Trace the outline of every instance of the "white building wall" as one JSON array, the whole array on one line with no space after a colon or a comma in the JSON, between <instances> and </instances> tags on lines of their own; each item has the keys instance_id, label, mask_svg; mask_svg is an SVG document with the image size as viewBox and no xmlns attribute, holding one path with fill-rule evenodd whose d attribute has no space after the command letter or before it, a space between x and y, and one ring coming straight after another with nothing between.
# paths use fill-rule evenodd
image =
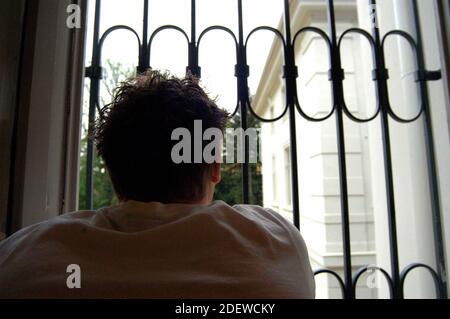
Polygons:
<instances>
[{"instance_id":1,"label":"white building wall","mask_svg":"<svg viewBox=\"0 0 450 319\"><path fill-rule=\"evenodd\" d=\"M307 243L313 269L327 267L342 274L342 245L338 166L335 119L313 124L297 114L297 133L301 232ZM367 124L358 124L346 119L345 124L351 230L352 262L355 270L363 265L377 264L390 272L390 256L383 152L379 117ZM396 205L400 270L412 263L419 262L435 267L434 244L426 159L423 120L406 125L390 121L392 156ZM330 110L331 94L328 78L328 51L318 35L310 33L299 38L296 47L296 63L299 68L298 88L299 100L304 110L312 117L324 117ZM372 78L372 55L367 40L355 33L344 38L341 54L345 76L344 87L347 106L355 116L366 118L372 115L376 107L375 87ZM264 144L263 162L264 205L275 209L292 221L292 207L285 202L287 197L284 149L290 144L287 114L283 120L262 126ZM419 109L418 86L414 81L415 61L407 41L394 38L386 42L386 60L390 75L389 86L391 104L395 111L404 117L412 117ZM438 165L443 221L447 248L450 244L450 196L450 166L444 164L450 162L448 107L445 101L446 92L441 81L429 83ZM256 108L266 119L278 116L284 107L282 79L277 76L283 62L281 52L274 47L268 61L266 82L261 85L255 98ZM393 29L401 29L414 35L413 15L410 0L378 0L378 21L382 35ZM352 27L360 27L370 32L369 6L366 0L335 1L338 33ZM430 1L420 1L427 69L441 69L433 3ZM327 30L325 2L316 1L293 1L292 8L293 34L302 27L312 25ZM416 270L409 276L405 286L405 298L427 298L435 296L433 281L426 271ZM321 275L316 277L317 297L340 298L340 291L336 281L329 276ZM358 284L357 297L388 297L387 285L379 275L376 282L377 289L368 289L364 275Z\"/></svg>"},{"instance_id":2,"label":"white building wall","mask_svg":"<svg viewBox=\"0 0 450 319\"><path fill-rule=\"evenodd\" d=\"M420 119L414 123L404 125L390 120L392 155L397 219L397 227L400 270L413 262L422 262L435 268L434 246L431 210L428 182L428 173L425 149L423 120ZM380 127L379 121L368 125L368 136L365 147L368 151L364 162L370 163L371 188L373 195L373 208L375 220L377 256L377 264L390 272L389 240L388 231L383 158ZM418 97L418 87L413 78L413 73L416 69L410 48L405 41L394 37L386 43L387 66L390 73L389 88L392 107L398 114L408 118L416 114L420 104ZM378 4L378 18L382 35L393 29L400 29L414 35L413 14L410 1L400 0L380 0ZM417 270L409 276L405 286L405 298L431 298L435 296L434 287L431 276L422 270ZM435 88L431 96L432 107L437 107L436 111L441 112L445 111L444 92L442 84L434 83L429 86ZM423 26L436 34L433 6L422 6ZM439 162L448 161L448 133L436 134L438 150L441 154ZM361 27L370 30L368 22L366 1L358 0L358 10ZM367 75L360 90L366 94L373 89ZM425 38L426 52L439 52L429 47L429 39ZM435 68L439 68L439 57L434 56L430 62L434 61ZM368 52L363 52L361 60L368 61L370 58ZM380 297L388 297L387 289L382 289ZM364 64L365 74L369 74L369 64ZM444 221L449 211L444 206L443 213ZM448 182L448 176L441 174ZM447 197L441 191L441 196ZM438 42L434 42L435 49Z\"/></svg>"},{"instance_id":3,"label":"white building wall","mask_svg":"<svg viewBox=\"0 0 450 319\"><path fill-rule=\"evenodd\" d=\"M311 262L314 269L329 268L343 275L343 265L339 183L335 117L320 123L307 122L297 114L298 159L300 192L300 217L302 234L308 244ZM364 265L375 263L373 220L366 198L362 160L361 135L360 126L346 121L346 136L350 210L351 220L352 260L355 270ZM296 45L296 58L300 74L298 82L299 99L303 109L312 117L321 117L327 114L331 107L331 93L328 79L329 55L324 43L318 35L309 33L298 39L300 45ZM263 125L263 145L272 145L263 152L263 177L265 205L276 209L288 219L292 221L292 207L286 203L287 195L286 182L284 149L290 144L289 123L286 116L281 121ZM354 49L354 40L350 38L344 41L343 48L350 54L345 57L348 66L346 73L349 104L356 105L355 100L357 96L352 53ZM341 298L341 292L336 280L325 275L316 276L317 284L317 296L321 298ZM269 94L268 103L264 116L269 119L279 114L284 102L280 95L284 84L280 81ZM340 31L355 26L356 9L352 8L350 12L346 9L338 12L338 27ZM309 15L308 23L326 29L326 12L323 6ZM366 288L358 289L358 295L364 297L375 297L377 292ZM274 201L272 185L278 188L276 201ZM276 166L271 166L274 158ZM304 4L303 9L307 10L308 6ZM273 175L273 169L278 173Z\"/></svg>"}]
</instances>

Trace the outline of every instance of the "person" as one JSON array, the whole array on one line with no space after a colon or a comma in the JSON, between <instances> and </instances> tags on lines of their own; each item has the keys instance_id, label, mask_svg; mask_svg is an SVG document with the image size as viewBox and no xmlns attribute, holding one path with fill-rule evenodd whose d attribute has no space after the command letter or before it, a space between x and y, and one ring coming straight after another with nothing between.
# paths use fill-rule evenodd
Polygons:
<instances>
[{"instance_id":1,"label":"person","mask_svg":"<svg viewBox=\"0 0 450 319\"><path fill-rule=\"evenodd\" d=\"M269 298L315 298L315 286L306 246L298 230L280 215L272 210L250 205L236 205L232 207L219 200L213 200L214 188L221 181L220 161L211 162L175 163L172 158L172 150L177 141L172 139L172 133L176 128L194 129L194 121L201 121L203 130L210 128L224 130L228 116L202 88L197 78L189 75L180 79L166 72L149 71L126 81L116 90L111 104L102 109L92 137L109 173L119 204L94 211L81 211L64 214L52 219L22 229L0 243L0 297L5 298Z\"/></svg>"}]
</instances>

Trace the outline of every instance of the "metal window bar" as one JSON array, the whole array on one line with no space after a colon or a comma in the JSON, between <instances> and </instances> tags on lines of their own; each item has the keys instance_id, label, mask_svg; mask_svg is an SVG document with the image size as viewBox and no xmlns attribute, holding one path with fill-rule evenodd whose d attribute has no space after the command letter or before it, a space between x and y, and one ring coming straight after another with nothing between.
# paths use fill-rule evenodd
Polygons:
<instances>
[{"instance_id":1,"label":"metal window bar","mask_svg":"<svg viewBox=\"0 0 450 319\"><path fill-rule=\"evenodd\" d=\"M191 25L190 36L182 29L174 25L166 25L158 27L148 38L148 23L149 1L144 0L142 37L135 30L125 25L116 25L105 31L100 38L99 32L101 0L95 0L92 61L90 66L86 67L86 75L90 80L89 118L88 133L92 132L99 100L99 83L102 77L101 55L103 43L109 34L119 29L131 31L136 37L139 45L139 60L137 72L143 72L150 68L152 41L157 33L169 29L175 30L183 34L188 43L188 65L185 71L200 77L201 71L198 61L200 43L203 36L214 29L226 32L234 41L236 49L235 75L237 80L238 103L233 115L240 111L241 117L241 126L245 131L248 121L247 116L248 112L262 122L276 122L288 113L289 119L291 162L291 182L294 225L300 229L299 184L298 180L296 128L296 111L308 121L322 122L336 114L336 133L338 152L340 199L343 243L344 278L333 270L321 269L315 271L315 275L326 274L336 277L345 299L355 298L357 284L360 277L370 269L367 265L352 274L349 213L344 116L355 122L364 123L374 121L380 116L384 158L391 268L390 273L385 269L377 268L386 279L389 287L391 298L400 299L404 297L404 284L408 274L419 267L430 272L435 283L437 298L447 299L446 274L441 217L433 134L429 103L427 82L441 79L440 71L427 71L425 65L417 0L412 0L415 24L415 34L411 35L401 30L392 30L381 37L377 24L373 24L371 34L361 28L352 28L345 31L338 37L336 28L334 0L327 0L328 34L320 29L313 27L305 27L297 31L292 39L289 6L289 0L284 0L284 35L277 29L267 26L260 26L250 31L244 41L242 0L237 0L238 14L238 35L228 28L218 25L211 26L202 31L196 40L196 0L191 0ZM421 263L413 263L400 270L399 263L394 189L389 124L389 119L402 123L413 123L422 117L425 124L425 138L432 206L431 213L433 224L436 265L436 269ZM248 90L248 80L250 69L247 63L247 42L253 34L261 30L271 31L282 42L284 57L283 75L285 83L286 106L281 115L273 119L265 119L256 114L251 105ZM311 118L302 108L298 99L296 79L298 75L294 51L295 41L302 33L313 32L321 36L328 46L330 63L329 78L332 88L333 106L329 114L321 118ZM342 68L340 50L343 37L350 33L356 33L365 37L370 42L373 58L373 79L376 88L377 108L374 115L366 119L359 118L352 114L345 103L343 83L345 73ZM417 66L416 79L420 85L421 108L418 114L410 119L405 119L397 115L390 105L387 81L389 77L385 62L384 47L386 39L392 36L397 36L405 38L414 50ZM88 139L86 173L86 208L93 209L93 171L94 147L92 139ZM244 137L243 144L245 159L242 168L242 195L244 204L249 202L249 157L248 140ZM368 0L368 5L376 8L376 0Z\"/></svg>"}]
</instances>

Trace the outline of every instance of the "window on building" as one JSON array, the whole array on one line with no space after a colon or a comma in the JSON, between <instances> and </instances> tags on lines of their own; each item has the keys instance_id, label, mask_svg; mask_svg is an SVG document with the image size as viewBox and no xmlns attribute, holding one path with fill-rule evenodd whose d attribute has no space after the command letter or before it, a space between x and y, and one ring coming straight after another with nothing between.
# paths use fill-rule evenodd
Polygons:
<instances>
[{"instance_id":1,"label":"window on building","mask_svg":"<svg viewBox=\"0 0 450 319\"><path fill-rule=\"evenodd\" d=\"M276 167L277 167L276 157L274 154L272 157L272 192L273 202L273 206L278 206L278 184L277 171Z\"/></svg>"},{"instance_id":2,"label":"window on building","mask_svg":"<svg viewBox=\"0 0 450 319\"><path fill-rule=\"evenodd\" d=\"M284 148L284 170L285 190L285 203L287 207L291 207L292 203L291 181L291 162L290 158L291 156L290 151L290 147L288 146Z\"/></svg>"}]
</instances>

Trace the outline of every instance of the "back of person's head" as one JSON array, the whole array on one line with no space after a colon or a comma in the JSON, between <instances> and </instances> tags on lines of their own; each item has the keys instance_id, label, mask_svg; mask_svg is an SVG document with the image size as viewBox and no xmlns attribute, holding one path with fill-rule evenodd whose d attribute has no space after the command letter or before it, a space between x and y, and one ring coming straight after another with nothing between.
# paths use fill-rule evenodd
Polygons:
<instances>
[{"instance_id":1,"label":"back of person's head","mask_svg":"<svg viewBox=\"0 0 450 319\"><path fill-rule=\"evenodd\" d=\"M200 86L197 78L190 76L180 79L169 74L156 71L148 71L124 82L116 89L112 103L103 108L96 126L95 135L96 147L108 170L116 193L120 200L133 200L145 202L155 201L164 203L177 202L194 202L202 199L205 193L205 181L211 176L213 164L209 164L203 161L199 163L174 163L171 157L171 150L177 142L171 139L172 131L177 128L187 128L194 137L194 120L201 120L203 132L209 128L217 128L224 131L228 114L219 108Z\"/></svg>"}]
</instances>

